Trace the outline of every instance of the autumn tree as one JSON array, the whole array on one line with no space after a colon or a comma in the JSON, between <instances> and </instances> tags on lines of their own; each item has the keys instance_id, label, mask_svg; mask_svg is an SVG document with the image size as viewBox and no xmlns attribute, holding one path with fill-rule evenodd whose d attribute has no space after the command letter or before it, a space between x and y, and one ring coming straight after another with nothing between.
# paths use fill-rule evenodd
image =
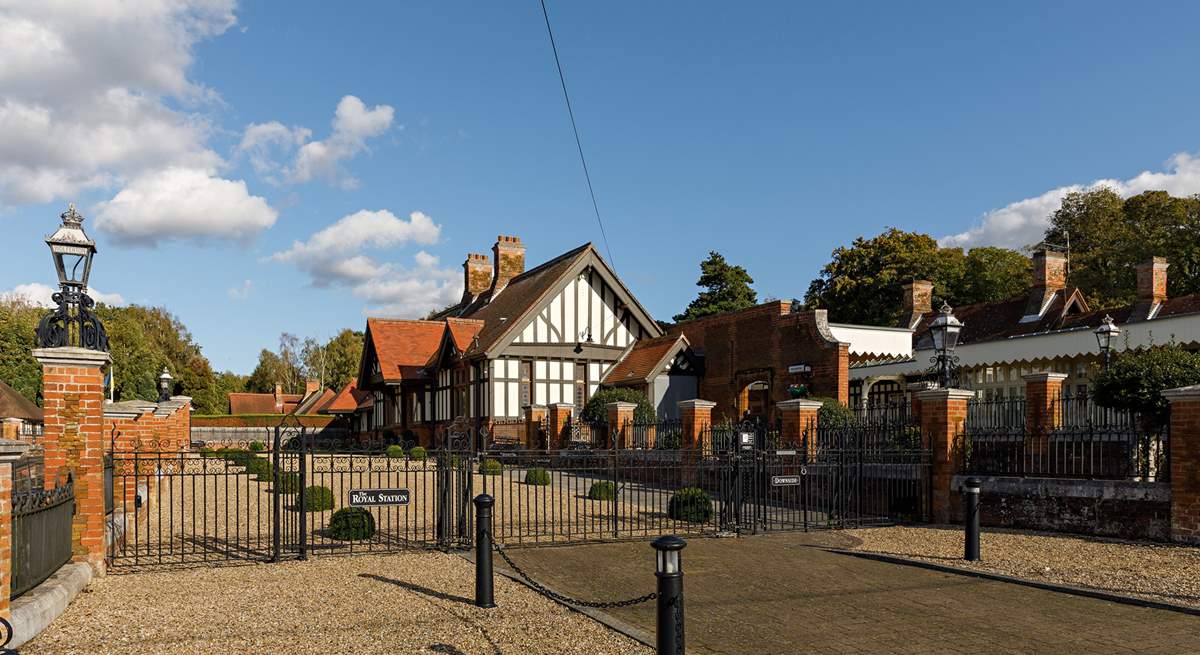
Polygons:
<instances>
[{"instance_id":1,"label":"autumn tree","mask_svg":"<svg viewBox=\"0 0 1200 655\"><path fill-rule=\"evenodd\" d=\"M722 255L715 251L710 251L708 258L700 264L701 274L696 284L703 289L681 314L674 316L674 320L681 321L690 320L710 315L740 310L757 304L757 295L751 286L754 281L744 267L730 264Z\"/></svg>"}]
</instances>

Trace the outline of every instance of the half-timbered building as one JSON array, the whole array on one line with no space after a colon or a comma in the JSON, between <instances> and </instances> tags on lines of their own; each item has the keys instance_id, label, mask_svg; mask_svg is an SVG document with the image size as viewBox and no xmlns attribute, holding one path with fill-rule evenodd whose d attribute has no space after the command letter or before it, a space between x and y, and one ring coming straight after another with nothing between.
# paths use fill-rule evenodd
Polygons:
<instances>
[{"instance_id":1,"label":"half-timbered building","mask_svg":"<svg viewBox=\"0 0 1200 655\"><path fill-rule=\"evenodd\" d=\"M661 402L658 409L666 418L675 416L674 398L695 389L695 369L680 364L678 344L673 341L669 359L661 351L662 330L589 242L530 269L525 269L525 247L518 237L499 236L491 256L471 253L464 263L464 291L460 302L429 320L368 319L358 387L373 397L359 423L384 436L423 442L430 440L437 427L460 416L488 423L499 431L525 417L526 407L571 404L578 412L622 360L634 356L640 377L672 402ZM636 355L641 343L651 344L660 357Z\"/></svg>"}]
</instances>

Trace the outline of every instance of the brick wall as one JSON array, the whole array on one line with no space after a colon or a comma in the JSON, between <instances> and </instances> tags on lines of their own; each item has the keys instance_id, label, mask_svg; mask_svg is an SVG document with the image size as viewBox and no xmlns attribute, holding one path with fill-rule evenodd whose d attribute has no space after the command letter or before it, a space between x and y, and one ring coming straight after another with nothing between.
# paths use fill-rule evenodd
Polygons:
<instances>
[{"instance_id":1,"label":"brick wall","mask_svg":"<svg viewBox=\"0 0 1200 655\"><path fill-rule=\"evenodd\" d=\"M787 388L791 383L807 383L813 395L832 397L843 403L848 402L849 358L847 344L837 342L828 332L825 310L810 310L792 313L790 302L770 302L740 311L684 322L671 327L669 333L686 335L693 348L704 352L704 374L699 383L698 396L718 403L713 410L714 420L739 418L745 407L744 391L747 385L758 380L769 385L768 418L774 420L776 403L789 399ZM788 366L805 362L812 367L811 380L788 372Z\"/></svg>"},{"instance_id":2,"label":"brick wall","mask_svg":"<svg viewBox=\"0 0 1200 655\"><path fill-rule=\"evenodd\" d=\"M10 607L10 598L12 587L12 530L13 526L12 483L12 463L7 461L0 461L0 617L10 621L12 617Z\"/></svg>"}]
</instances>

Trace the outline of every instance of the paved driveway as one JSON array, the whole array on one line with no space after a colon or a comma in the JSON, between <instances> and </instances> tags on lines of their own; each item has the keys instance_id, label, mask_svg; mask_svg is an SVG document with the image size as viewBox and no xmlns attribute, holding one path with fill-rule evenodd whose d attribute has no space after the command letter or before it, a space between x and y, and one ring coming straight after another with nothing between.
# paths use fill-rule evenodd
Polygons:
<instances>
[{"instance_id":1,"label":"paved driveway","mask_svg":"<svg viewBox=\"0 0 1200 655\"><path fill-rule=\"evenodd\" d=\"M1200 618L1175 612L1137 607L999 582L862 559L814 548L812 543L840 539L834 535L783 534L734 539L693 539L684 552L688 652L713 653L965 653L1200 653ZM537 580L576 597L601 600L639 595L653 589L653 549L645 542L511 550L514 559ZM654 610L653 603L610 611L617 618L653 634Z\"/></svg>"}]
</instances>

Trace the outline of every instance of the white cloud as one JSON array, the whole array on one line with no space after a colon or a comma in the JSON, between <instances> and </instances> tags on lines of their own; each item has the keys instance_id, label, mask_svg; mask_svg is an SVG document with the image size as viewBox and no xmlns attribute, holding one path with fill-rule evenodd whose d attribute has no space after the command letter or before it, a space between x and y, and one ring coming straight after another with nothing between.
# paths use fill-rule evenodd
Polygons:
<instances>
[{"instance_id":1,"label":"white cloud","mask_svg":"<svg viewBox=\"0 0 1200 655\"><path fill-rule=\"evenodd\" d=\"M244 300L249 297L252 286L252 281L249 279L245 279L242 284L228 289L227 293L231 299L238 300Z\"/></svg>"},{"instance_id":2,"label":"white cloud","mask_svg":"<svg viewBox=\"0 0 1200 655\"><path fill-rule=\"evenodd\" d=\"M368 108L359 98L347 94L338 104L332 124L332 132L327 139L310 141L311 130L301 127L288 127L276 122L248 125L237 151L244 154L258 173L272 183L303 183L319 177L347 189L357 187L357 182L341 164L366 149L368 139L381 135L389 129L393 121L394 109L386 104ZM290 164L282 164L278 160L290 157L295 152Z\"/></svg>"},{"instance_id":3,"label":"white cloud","mask_svg":"<svg viewBox=\"0 0 1200 655\"><path fill-rule=\"evenodd\" d=\"M4 292L0 292L0 301L22 300L36 306L47 308L55 307L51 297L59 290L41 283L31 283L18 285L12 289ZM88 290L89 296L98 302L110 305L124 305L127 301L118 293L105 293L90 286Z\"/></svg>"},{"instance_id":4,"label":"white cloud","mask_svg":"<svg viewBox=\"0 0 1200 655\"><path fill-rule=\"evenodd\" d=\"M382 262L364 252L410 244L432 245L440 239L441 227L422 212L412 212L407 222L386 210L370 211L363 210L344 217L314 234L306 242L297 241L287 250L272 254L271 260L290 263L309 276L314 286L350 289L354 295L369 304L369 311L389 315L418 316L459 299L462 291L461 273L455 269L440 268L438 258L422 250L415 253L411 267Z\"/></svg>"},{"instance_id":5,"label":"white cloud","mask_svg":"<svg viewBox=\"0 0 1200 655\"><path fill-rule=\"evenodd\" d=\"M160 241L178 238L219 238L244 240L273 225L278 214L263 198L249 194L245 182L222 179L202 169L182 168L169 168L136 178L111 200L99 204L96 222L97 228L108 232L118 240L130 244L151 245Z\"/></svg>"},{"instance_id":6,"label":"white cloud","mask_svg":"<svg viewBox=\"0 0 1200 655\"><path fill-rule=\"evenodd\" d=\"M116 0L81 3L50 0L30 3L3 3L0 7L0 88L4 89L0 117L0 200L10 203L45 202L120 183L125 179L163 165L216 166L221 159L205 145L210 126L201 116L172 109L165 102L169 97L190 103L216 97L211 91L187 79L187 71L193 60L193 47L200 41L220 34L234 23L233 0L153 1L123 2Z\"/></svg>"},{"instance_id":7,"label":"white cloud","mask_svg":"<svg viewBox=\"0 0 1200 655\"><path fill-rule=\"evenodd\" d=\"M1145 171L1127 180L1099 180L1086 185L1078 184L1056 188L1037 196L1012 203L1002 208L987 212L977 226L958 234L943 237L938 241L942 246L967 247L987 245L1017 248L1041 242L1052 213L1060 207L1062 198L1069 193L1107 186L1126 198L1150 190L1163 190L1177 196L1183 196L1200 193L1200 157L1186 153L1178 153L1167 162L1166 171L1156 172Z\"/></svg>"}]
</instances>

